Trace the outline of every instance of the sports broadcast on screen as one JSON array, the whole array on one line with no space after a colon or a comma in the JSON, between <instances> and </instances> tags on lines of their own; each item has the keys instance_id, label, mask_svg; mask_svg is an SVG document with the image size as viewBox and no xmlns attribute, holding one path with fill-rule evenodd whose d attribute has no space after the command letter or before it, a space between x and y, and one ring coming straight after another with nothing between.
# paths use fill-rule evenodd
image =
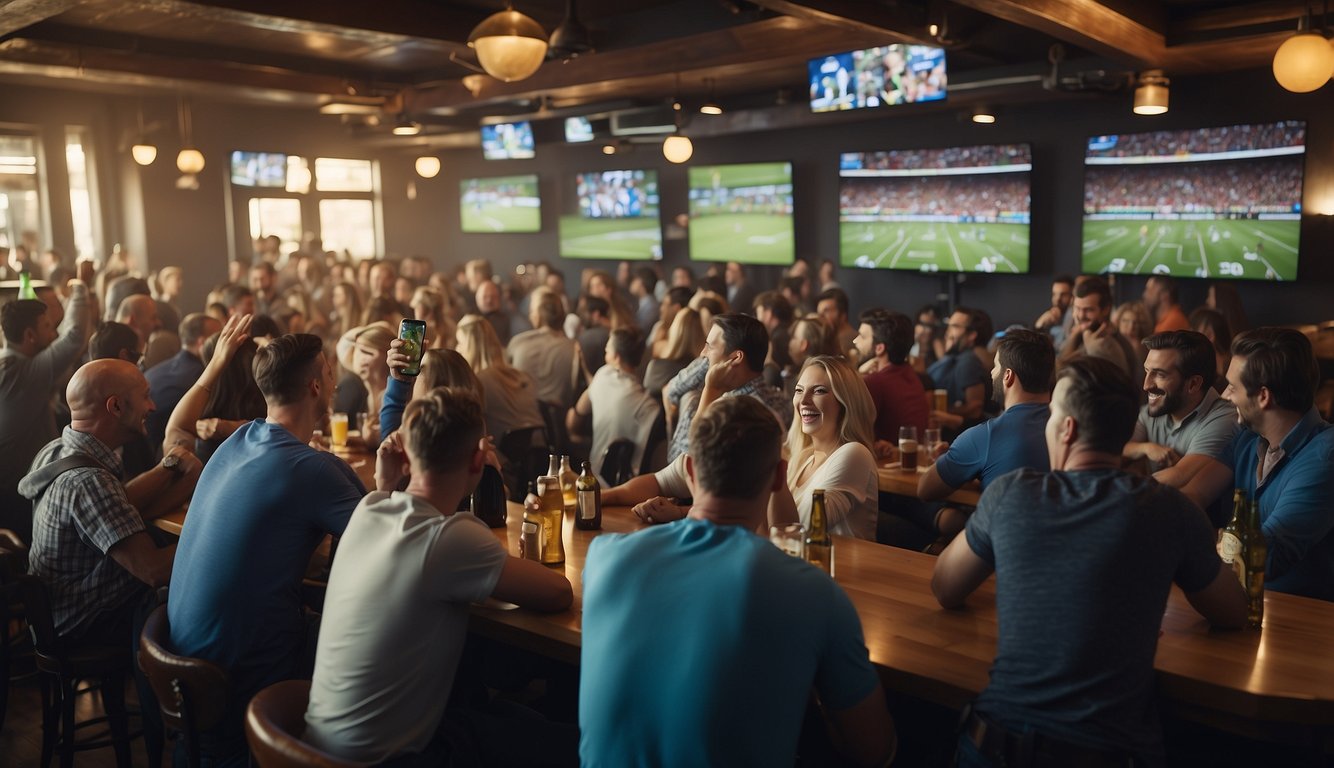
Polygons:
<instances>
[{"instance_id":1,"label":"sports broadcast on screen","mask_svg":"<svg viewBox=\"0 0 1334 768\"><path fill-rule=\"evenodd\" d=\"M840 259L842 266L934 272L1027 273L1029 266L1031 148L1028 144L1012 144L841 154L840 161Z\"/></svg>"},{"instance_id":2,"label":"sports broadcast on screen","mask_svg":"<svg viewBox=\"0 0 1334 768\"><path fill-rule=\"evenodd\" d=\"M1091 137L1086 152L1082 269L1089 273L1160 274L1182 277L1293 280L1297 276L1305 148L1305 122L1285 122Z\"/></svg>"},{"instance_id":3,"label":"sports broadcast on screen","mask_svg":"<svg viewBox=\"0 0 1334 768\"><path fill-rule=\"evenodd\" d=\"M567 205L559 220L560 256L568 258L631 260L656 260L662 258L662 236L659 215L659 196L656 170L614 170L577 174L574 185L573 206Z\"/></svg>"},{"instance_id":4,"label":"sports broadcast on screen","mask_svg":"<svg viewBox=\"0 0 1334 768\"><path fill-rule=\"evenodd\" d=\"M942 48L920 45L893 44L884 46L830 55L809 60L808 65L810 109L815 112L821 112L878 107L941 100L946 97L947 82L945 52Z\"/></svg>"},{"instance_id":5,"label":"sports broadcast on screen","mask_svg":"<svg viewBox=\"0 0 1334 768\"><path fill-rule=\"evenodd\" d=\"M689 170L689 235L690 259L698 261L734 261L753 264L792 264L794 258L792 166L785 162L691 167Z\"/></svg>"},{"instance_id":6,"label":"sports broadcast on screen","mask_svg":"<svg viewBox=\"0 0 1334 768\"><path fill-rule=\"evenodd\" d=\"M462 231L466 233L529 233L541 231L540 201L537 174L488 178L464 179L460 181L460 208Z\"/></svg>"}]
</instances>

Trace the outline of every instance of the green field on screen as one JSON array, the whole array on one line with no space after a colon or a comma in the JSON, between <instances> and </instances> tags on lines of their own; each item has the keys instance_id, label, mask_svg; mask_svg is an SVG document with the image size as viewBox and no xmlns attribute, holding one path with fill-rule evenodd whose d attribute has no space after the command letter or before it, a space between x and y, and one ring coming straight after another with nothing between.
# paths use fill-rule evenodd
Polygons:
<instances>
[{"instance_id":1,"label":"green field on screen","mask_svg":"<svg viewBox=\"0 0 1334 768\"><path fill-rule=\"evenodd\" d=\"M784 162L695 167L689 169L689 182L692 189L715 187L736 188L791 183L791 175L788 163Z\"/></svg>"},{"instance_id":2,"label":"green field on screen","mask_svg":"<svg viewBox=\"0 0 1334 768\"><path fill-rule=\"evenodd\" d=\"M972 272L1027 273L1029 268L1029 224L1011 223L897 222L857 222L845 221L840 223L840 263L846 267L896 269L929 272Z\"/></svg>"},{"instance_id":3,"label":"green field on screen","mask_svg":"<svg viewBox=\"0 0 1334 768\"><path fill-rule=\"evenodd\" d=\"M1182 277L1192 277L1291 280L1296 279L1300 221L1267 221L1248 219L1169 221L1119 219L1115 220L1085 220L1083 229L1082 268L1085 273L1166 274Z\"/></svg>"},{"instance_id":4,"label":"green field on screen","mask_svg":"<svg viewBox=\"0 0 1334 768\"><path fill-rule=\"evenodd\" d=\"M491 202L487 202L479 206L468 203L461 204L462 231L477 233L508 232L537 232L541 230L540 208L535 206L507 205Z\"/></svg>"},{"instance_id":5,"label":"green field on screen","mask_svg":"<svg viewBox=\"0 0 1334 768\"><path fill-rule=\"evenodd\" d=\"M591 219L576 215L568 215L560 217L559 226L560 241L559 252L562 257L619 260L648 260L661 258L661 231L657 216L610 219Z\"/></svg>"},{"instance_id":6,"label":"green field on screen","mask_svg":"<svg viewBox=\"0 0 1334 768\"><path fill-rule=\"evenodd\" d=\"M767 214L721 213L691 217L689 231L690 259L697 261L734 261L745 264L791 264L795 255L792 218L784 215Z\"/></svg>"}]
</instances>

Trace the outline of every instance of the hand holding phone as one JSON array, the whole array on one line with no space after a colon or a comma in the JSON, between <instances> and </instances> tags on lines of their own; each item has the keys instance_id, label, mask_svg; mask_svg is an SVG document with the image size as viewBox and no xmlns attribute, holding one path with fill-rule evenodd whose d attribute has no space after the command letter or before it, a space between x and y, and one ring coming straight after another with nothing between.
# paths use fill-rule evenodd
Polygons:
<instances>
[{"instance_id":1,"label":"hand holding phone","mask_svg":"<svg viewBox=\"0 0 1334 768\"><path fill-rule=\"evenodd\" d=\"M424 343L426 323L422 320L403 319L400 323L399 334L400 343L398 352L407 357L409 362L401 371L404 376L415 376L420 373L421 361L425 350Z\"/></svg>"}]
</instances>

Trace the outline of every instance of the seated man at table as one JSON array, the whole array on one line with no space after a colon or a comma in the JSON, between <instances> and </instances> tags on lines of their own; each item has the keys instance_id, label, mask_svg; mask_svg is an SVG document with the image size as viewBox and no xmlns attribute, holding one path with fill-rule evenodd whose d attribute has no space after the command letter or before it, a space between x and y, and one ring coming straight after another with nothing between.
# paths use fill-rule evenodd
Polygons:
<instances>
[{"instance_id":1,"label":"seated man at table","mask_svg":"<svg viewBox=\"0 0 1334 768\"><path fill-rule=\"evenodd\" d=\"M946 411L933 410L931 415L949 436L955 435L963 428L979 422L983 416L987 395L986 390L988 381L987 370L974 350L980 346L984 351L989 340L991 324L985 313L980 310L958 306L948 318L945 335L946 354L929 367L927 372L937 387L946 389L948 404Z\"/></svg>"},{"instance_id":2,"label":"seated man at table","mask_svg":"<svg viewBox=\"0 0 1334 768\"><path fill-rule=\"evenodd\" d=\"M977 698L959 741L957 765L1063 765L1164 764L1162 738L1154 710L1154 659L1159 629L1172 583L1179 585L1194 608L1216 626L1238 627L1246 623L1247 600L1234 573L1216 555L1214 532L1203 512L1174 488L1121 470L1121 449L1133 430L1138 398L1130 381L1113 362L1081 357L1062 368L1052 398L1046 436L1052 471L1019 470L990 484L961 536L955 538L936 563L931 587L942 607L956 608L995 571L997 576L996 609L1000 631L989 685Z\"/></svg>"},{"instance_id":3,"label":"seated man at table","mask_svg":"<svg viewBox=\"0 0 1334 768\"><path fill-rule=\"evenodd\" d=\"M1231 510L1223 501L1223 491L1207 498L1197 494L1201 488L1217 485L1207 475L1229 476L1232 470L1219 460L1229 450L1238 431L1235 406L1215 392L1210 383L1216 373L1214 347L1205 336L1193 331L1169 331L1148 336L1142 343L1148 351L1144 366L1143 390L1148 396L1147 404L1142 406L1131 440L1122 451L1126 459L1145 459L1151 472L1158 481L1180 489L1207 512L1216 528L1226 526Z\"/></svg>"},{"instance_id":4,"label":"seated man at table","mask_svg":"<svg viewBox=\"0 0 1334 768\"><path fill-rule=\"evenodd\" d=\"M301 580L313 552L327 534L341 535L366 488L343 459L307 446L316 428L326 418L334 388L333 372L318 335L287 334L258 349L253 364L255 380L267 403L267 418L243 425L217 449L202 475L183 528L168 603L172 645L177 654L213 660L229 672L232 688L228 716L209 738L208 750L222 762L245 762L242 716L251 695L271 683L311 674L316 626L303 616L299 598Z\"/></svg>"},{"instance_id":5,"label":"seated man at table","mask_svg":"<svg viewBox=\"0 0 1334 768\"><path fill-rule=\"evenodd\" d=\"M900 426L914 426L920 435L928 426L928 406L926 393L919 377L907 360L913 341L913 322L904 314L880 309L871 309L861 313L859 331L855 343L860 355L865 383L876 409L874 432L878 456L890 453L889 447L897 445Z\"/></svg>"},{"instance_id":6,"label":"seated man at table","mask_svg":"<svg viewBox=\"0 0 1334 768\"><path fill-rule=\"evenodd\" d=\"M728 398L697 415L686 464L696 500L688 519L627 535L603 534L590 543L585 564L579 709L581 762L586 766L660 765L671 766L792 765L811 688L820 697L837 748L856 765L886 765L897 743L877 675L869 660L857 614L845 593L820 570L785 554L752 531L765 522L770 493L787 480L780 454L781 431L767 408L750 398Z\"/></svg>"},{"instance_id":7,"label":"seated man at table","mask_svg":"<svg viewBox=\"0 0 1334 768\"><path fill-rule=\"evenodd\" d=\"M661 402L645 390L638 372L645 347L643 336L634 328L620 328L612 331L604 352L605 365L598 369L589 385L566 415L566 424L571 434L585 433L591 417L592 429L591 466L602 484L607 485L607 468L602 465L607 448L616 440L626 439L635 444L630 466L637 472L641 465L650 434L661 412Z\"/></svg>"},{"instance_id":8,"label":"seated man at table","mask_svg":"<svg viewBox=\"0 0 1334 768\"><path fill-rule=\"evenodd\" d=\"M500 540L473 514L451 511L478 486L488 450L480 405L473 393L441 387L408 404L400 430L380 444L376 476L377 488L391 489L410 471L406 492L374 491L359 504L347 527L330 576L306 720L306 740L343 759L376 764L392 759L395 766L444 764L450 748L441 725L467 632L469 604L491 597L544 611L562 611L572 603L572 587L563 574L531 561L508 556ZM528 744L531 749L553 748L551 744ZM567 748L572 755L575 741L571 732Z\"/></svg>"}]
</instances>

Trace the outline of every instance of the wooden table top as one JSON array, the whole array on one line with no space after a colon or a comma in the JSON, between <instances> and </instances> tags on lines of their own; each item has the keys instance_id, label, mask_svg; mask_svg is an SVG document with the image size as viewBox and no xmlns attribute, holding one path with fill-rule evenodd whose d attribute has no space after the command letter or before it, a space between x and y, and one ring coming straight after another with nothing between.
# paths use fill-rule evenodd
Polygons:
<instances>
[{"instance_id":1,"label":"wooden table top","mask_svg":"<svg viewBox=\"0 0 1334 768\"><path fill-rule=\"evenodd\" d=\"M1334 635L1334 604L1277 593L1267 593L1264 631L1214 631L1189 605L1180 591L1173 587L1164 618L1155 664L1163 710L1254 736L1273 735L1275 730L1296 725L1334 726L1334 655L1327 650ZM994 576L970 597L964 610L945 610L938 605L929 588L935 557L851 538L835 536L834 577L850 597L859 614L870 655L887 687L957 709L986 687L996 647L997 631ZM545 615L520 609L479 606L473 609L472 631L575 664L579 660L583 560L589 543L599 532L578 531L568 519L565 526L566 562L560 568L574 586L573 608L560 614ZM630 532L646 527L626 507L604 508L603 531ZM522 507L511 503L507 530L497 530L512 554L517 554Z\"/></svg>"},{"instance_id":2,"label":"wooden table top","mask_svg":"<svg viewBox=\"0 0 1334 768\"><path fill-rule=\"evenodd\" d=\"M925 466L919 466L916 472L904 472L897 462L877 466L878 485L881 492L917 498L917 487L920 476L928 470ZM976 506L980 497L980 485L973 480L950 494L945 500L961 505Z\"/></svg>"}]
</instances>

